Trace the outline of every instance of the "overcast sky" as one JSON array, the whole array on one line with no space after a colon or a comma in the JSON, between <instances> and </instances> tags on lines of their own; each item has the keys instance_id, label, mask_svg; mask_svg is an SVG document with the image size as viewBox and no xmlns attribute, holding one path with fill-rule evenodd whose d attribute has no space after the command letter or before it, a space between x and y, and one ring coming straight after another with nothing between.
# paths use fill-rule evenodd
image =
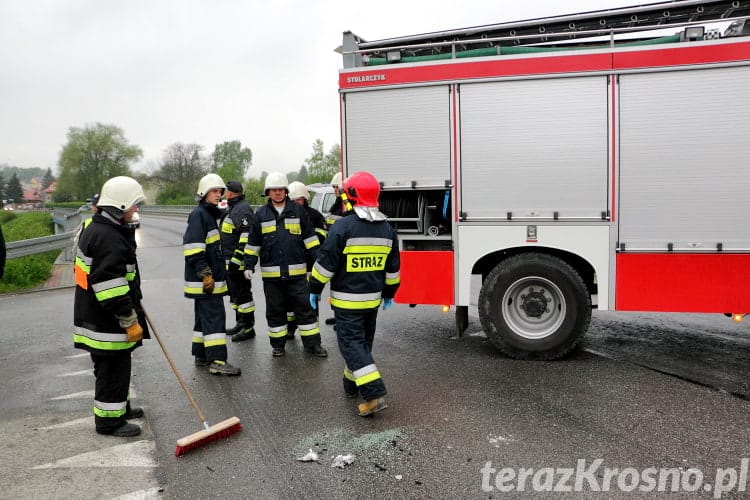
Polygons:
<instances>
[{"instance_id":1,"label":"overcast sky","mask_svg":"<svg viewBox=\"0 0 750 500\"><path fill-rule=\"evenodd\" d=\"M237 139L254 152L250 175L256 177L263 171L295 171L310 154L315 138L323 140L326 150L340 141L337 81L342 57L332 51L341 43L341 33L348 30L370 40L646 3L633 0L463 0L393 1L366 2L327 0L0 0L0 165L52 167L54 172L68 129L98 122L121 126L129 142L142 148L144 156L135 168L146 171L157 167L166 147L175 142L202 144L209 155L217 143Z\"/></svg>"}]
</instances>

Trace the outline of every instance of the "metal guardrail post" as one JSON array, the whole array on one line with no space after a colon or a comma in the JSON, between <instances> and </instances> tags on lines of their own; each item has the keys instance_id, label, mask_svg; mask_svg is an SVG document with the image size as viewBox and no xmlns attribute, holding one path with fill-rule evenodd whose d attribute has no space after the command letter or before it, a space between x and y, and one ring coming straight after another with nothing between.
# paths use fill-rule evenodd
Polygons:
<instances>
[{"instance_id":1,"label":"metal guardrail post","mask_svg":"<svg viewBox=\"0 0 750 500\"><path fill-rule=\"evenodd\" d=\"M74 233L85 217L91 216L81 212L81 209L53 209L53 220L55 223L55 234ZM62 259L66 262L73 262L75 254L72 242L72 237L70 243L67 247L59 247L64 249Z\"/></svg>"}]
</instances>

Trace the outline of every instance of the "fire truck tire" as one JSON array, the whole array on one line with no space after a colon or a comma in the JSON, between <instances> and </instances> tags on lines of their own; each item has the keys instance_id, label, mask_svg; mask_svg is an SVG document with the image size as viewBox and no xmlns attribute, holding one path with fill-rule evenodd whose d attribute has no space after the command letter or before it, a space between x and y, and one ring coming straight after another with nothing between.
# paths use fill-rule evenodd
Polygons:
<instances>
[{"instance_id":1,"label":"fire truck tire","mask_svg":"<svg viewBox=\"0 0 750 500\"><path fill-rule=\"evenodd\" d=\"M527 253L511 257L498 264L485 279L480 292L478 307L482 326L493 346L508 356L519 359L550 360L560 358L573 350L587 330L591 319L591 300L585 284L580 276L569 264L554 256L538 253Z\"/></svg>"}]
</instances>

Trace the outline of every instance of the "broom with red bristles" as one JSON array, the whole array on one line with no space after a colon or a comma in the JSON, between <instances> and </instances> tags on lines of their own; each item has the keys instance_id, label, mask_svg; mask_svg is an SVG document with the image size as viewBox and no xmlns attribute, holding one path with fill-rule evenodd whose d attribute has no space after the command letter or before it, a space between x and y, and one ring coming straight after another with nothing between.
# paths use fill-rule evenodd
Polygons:
<instances>
[{"instance_id":1,"label":"broom with red bristles","mask_svg":"<svg viewBox=\"0 0 750 500\"><path fill-rule=\"evenodd\" d=\"M238 417L231 417L211 426L210 427L203 413L187 387L180 373L176 367L151 319L144 309L143 312L150 329L161 348L173 372L197 415L204 427L204 429L192 434L177 440L177 444L174 455L178 457L189 451L209 443L223 438L229 436L242 430L242 426Z\"/></svg>"}]
</instances>

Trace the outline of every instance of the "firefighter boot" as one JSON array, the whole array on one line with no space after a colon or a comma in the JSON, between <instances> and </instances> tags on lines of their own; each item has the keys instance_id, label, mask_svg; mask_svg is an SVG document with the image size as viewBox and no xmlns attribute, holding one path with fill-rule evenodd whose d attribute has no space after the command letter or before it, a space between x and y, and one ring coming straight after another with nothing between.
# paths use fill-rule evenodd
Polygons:
<instances>
[{"instance_id":1,"label":"firefighter boot","mask_svg":"<svg viewBox=\"0 0 750 500\"><path fill-rule=\"evenodd\" d=\"M306 353L313 354L314 356L321 357L327 357L328 353L326 349L321 346L320 344L317 344L310 347L305 347L304 349Z\"/></svg>"},{"instance_id":2,"label":"firefighter boot","mask_svg":"<svg viewBox=\"0 0 750 500\"><path fill-rule=\"evenodd\" d=\"M292 320L288 322L286 340L290 340L295 338L295 333L297 329L297 325L296 320L292 319Z\"/></svg>"},{"instance_id":3,"label":"firefighter boot","mask_svg":"<svg viewBox=\"0 0 750 500\"><path fill-rule=\"evenodd\" d=\"M231 338L232 342L238 342L254 338L256 334L252 326L249 327L241 324L241 328L238 333Z\"/></svg>"},{"instance_id":4,"label":"firefighter boot","mask_svg":"<svg viewBox=\"0 0 750 500\"><path fill-rule=\"evenodd\" d=\"M129 403L128 403L124 417L126 419L138 419L144 417L144 412L142 408L138 407L131 407Z\"/></svg>"},{"instance_id":5,"label":"firefighter boot","mask_svg":"<svg viewBox=\"0 0 750 500\"><path fill-rule=\"evenodd\" d=\"M363 417L372 415L375 413L385 409L389 406L386 404L384 397L380 397L365 402L358 405L358 414Z\"/></svg>"},{"instance_id":6,"label":"firefighter boot","mask_svg":"<svg viewBox=\"0 0 750 500\"><path fill-rule=\"evenodd\" d=\"M213 360L209 366L209 372L213 374L219 375L236 376L241 374L241 369L233 366L225 361L217 360Z\"/></svg>"},{"instance_id":7,"label":"firefighter boot","mask_svg":"<svg viewBox=\"0 0 750 500\"><path fill-rule=\"evenodd\" d=\"M141 432L140 426L126 422L120 426L114 429L97 429L96 432L100 434L106 435L110 435L118 437L131 437L139 435Z\"/></svg>"},{"instance_id":8,"label":"firefighter boot","mask_svg":"<svg viewBox=\"0 0 750 500\"><path fill-rule=\"evenodd\" d=\"M229 336L233 336L241 332L242 328L242 325L239 317L239 313L235 312L236 320L236 324L235 326L231 328L226 330L226 335Z\"/></svg>"}]
</instances>

